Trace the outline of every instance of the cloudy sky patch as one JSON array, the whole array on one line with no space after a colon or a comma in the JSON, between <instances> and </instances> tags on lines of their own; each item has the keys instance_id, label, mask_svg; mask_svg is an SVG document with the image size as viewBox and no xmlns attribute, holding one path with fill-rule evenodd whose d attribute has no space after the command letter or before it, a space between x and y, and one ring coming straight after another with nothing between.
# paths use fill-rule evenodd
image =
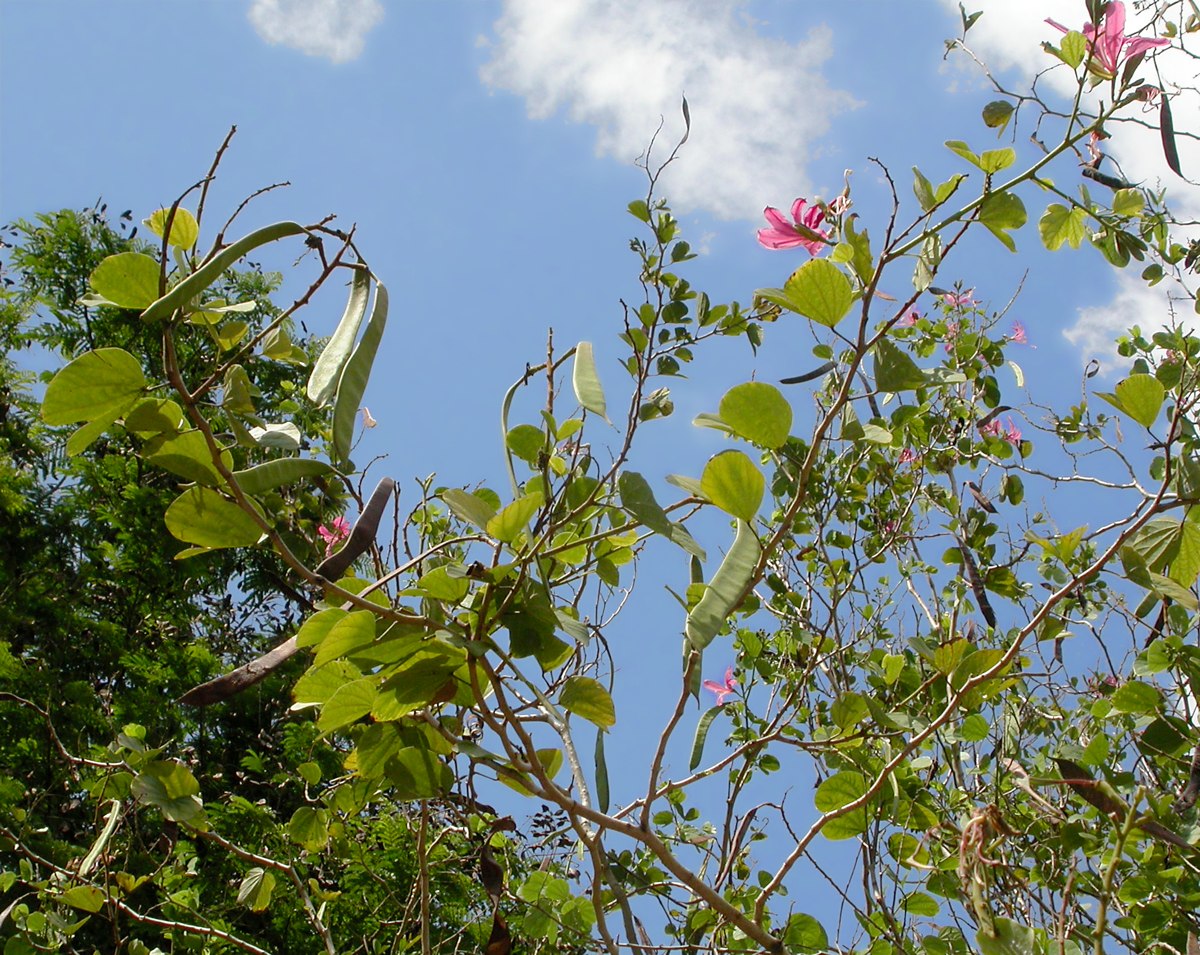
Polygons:
<instances>
[{"instance_id":1,"label":"cloudy sky patch","mask_svg":"<svg viewBox=\"0 0 1200 955\"><path fill-rule=\"evenodd\" d=\"M259 36L269 44L289 47L307 55L325 58L334 63L348 62L361 56L367 35L383 19L384 9L379 0L254 0L248 12L248 18Z\"/></svg>"}]
</instances>

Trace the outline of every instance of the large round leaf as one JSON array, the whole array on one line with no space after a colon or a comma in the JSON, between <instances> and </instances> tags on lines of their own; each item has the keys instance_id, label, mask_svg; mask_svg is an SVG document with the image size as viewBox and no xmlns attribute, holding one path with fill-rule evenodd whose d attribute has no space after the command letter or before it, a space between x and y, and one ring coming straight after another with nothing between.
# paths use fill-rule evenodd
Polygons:
<instances>
[{"instance_id":1,"label":"large round leaf","mask_svg":"<svg viewBox=\"0 0 1200 955\"><path fill-rule=\"evenodd\" d=\"M211 548L223 548L255 545L263 532L252 517L235 504L217 492L205 487L194 487L187 490L168 507L165 516L166 525L174 537L189 543Z\"/></svg>"},{"instance_id":2,"label":"large round leaf","mask_svg":"<svg viewBox=\"0 0 1200 955\"><path fill-rule=\"evenodd\" d=\"M147 383L138 360L126 351L116 348L104 348L85 353L72 361L58 372L47 387L42 405L42 417L49 425L60 425L106 418L113 420L135 405Z\"/></svg>"},{"instance_id":3,"label":"large round leaf","mask_svg":"<svg viewBox=\"0 0 1200 955\"><path fill-rule=\"evenodd\" d=\"M89 282L94 291L113 304L123 308L143 309L159 297L160 266L157 260L141 253L128 252L107 256L90 275Z\"/></svg>"},{"instance_id":4,"label":"large round leaf","mask_svg":"<svg viewBox=\"0 0 1200 955\"><path fill-rule=\"evenodd\" d=\"M773 450L782 446L787 440L792 422L792 410L790 404L780 391L772 385L761 382L749 382L737 386L728 391L721 400L719 408L720 417L739 436L754 444Z\"/></svg>"},{"instance_id":5,"label":"large round leaf","mask_svg":"<svg viewBox=\"0 0 1200 955\"><path fill-rule=\"evenodd\" d=\"M701 488L705 496L723 510L732 515L748 522L753 520L762 502L765 490L765 480L757 467L742 451L728 450L715 455L705 467L701 480Z\"/></svg>"}]
</instances>

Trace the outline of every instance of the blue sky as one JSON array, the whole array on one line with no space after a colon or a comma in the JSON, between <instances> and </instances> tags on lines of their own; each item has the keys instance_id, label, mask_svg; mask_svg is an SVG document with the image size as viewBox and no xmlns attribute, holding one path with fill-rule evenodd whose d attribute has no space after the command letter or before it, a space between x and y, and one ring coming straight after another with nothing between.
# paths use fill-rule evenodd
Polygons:
<instances>
[{"instance_id":1,"label":"blue sky","mask_svg":"<svg viewBox=\"0 0 1200 955\"><path fill-rule=\"evenodd\" d=\"M978 116L991 96L977 69L960 55L943 60L943 40L959 31L958 4L942 0L836 3L596 0L437 0L380 3L376 0L0 0L0 221L103 200L142 219L202 176L230 125L239 126L211 202L224 211L256 188L285 179L293 184L259 199L242 220L243 229L285 217L311 222L331 211L358 228L358 245L392 294L393 315L366 401L379 423L358 458L387 453L380 468L406 484L435 470L447 485L500 476L498 407L505 388L544 355L548 325L560 351L582 339L593 340L611 403L621 394L619 299L639 292L628 240L637 230L624 206L646 190L635 161L662 118L661 150L681 131L679 99L687 93L693 135L659 190L676 207L688 238L705 253L685 274L715 300L749 299L755 287L778 284L807 256L764 251L754 240L765 204L787 208L795 196L833 198L850 168L860 221L879 236L890 203L870 156L888 165L911 215L910 167L917 164L936 182L962 169L942 141L963 138L982 150L997 144ZM1091 251L1040 253L1033 223L1017 236L1023 255L1015 258L987 236L973 242L938 281L960 280L998 310L1022 287L1012 312L1037 346L1020 355L1033 398L1048 405L1078 394L1080 372L1093 355L1108 361L1112 330L1161 322L1161 301ZM698 474L720 440L689 425L733 384L803 372L812 364L802 330L780 322L756 357L742 342L717 343L675 386L677 411L635 463L660 489L668 472ZM1078 26L1085 18L1083 1L987 0L970 43L1017 89L1050 63L1038 43L1056 38L1044 16ZM646 690L677 671L681 621L665 595L654 595L623 632L636 647L617 711L657 718ZM1113 146L1132 177L1168 181L1156 148L1133 133ZM330 292L303 316L313 332L328 333L341 313L340 292ZM714 522L709 554L723 547L728 532ZM619 736L635 764L644 738ZM712 660L705 675L718 678L727 661Z\"/></svg>"}]
</instances>

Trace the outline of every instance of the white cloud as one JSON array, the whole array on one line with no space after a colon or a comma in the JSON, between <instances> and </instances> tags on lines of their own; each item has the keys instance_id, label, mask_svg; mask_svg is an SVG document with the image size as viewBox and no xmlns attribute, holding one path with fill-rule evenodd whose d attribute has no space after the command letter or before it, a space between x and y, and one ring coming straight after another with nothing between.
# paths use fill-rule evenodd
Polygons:
<instances>
[{"instance_id":1,"label":"white cloud","mask_svg":"<svg viewBox=\"0 0 1200 955\"><path fill-rule=\"evenodd\" d=\"M839 114L859 105L848 92L832 88L819 70L832 54L832 35L828 27L814 27L802 41L791 43L761 35L736 4L725 0L554 0L506 0L503 15L495 26L494 54L481 73L487 85L524 96L530 116L543 119L564 108L572 120L597 126L596 152L630 162L642 153L662 118L666 121L654 154L661 160L682 133L681 94L687 93L693 129L682 158L666 173L665 190L677 207L706 210L722 218L759 219L763 205L785 206L814 187L807 166L819 153L821 140Z\"/></svg>"},{"instance_id":2,"label":"white cloud","mask_svg":"<svg viewBox=\"0 0 1200 955\"><path fill-rule=\"evenodd\" d=\"M324 57L335 63L347 62L357 58L362 52L367 34L383 19L384 8L379 0L254 0L247 15L259 36L270 44L281 44L311 56Z\"/></svg>"},{"instance_id":3,"label":"white cloud","mask_svg":"<svg viewBox=\"0 0 1200 955\"><path fill-rule=\"evenodd\" d=\"M1016 90L1056 62L1040 45L1042 41L1056 42L1061 35L1044 22L1047 17L1078 30L1087 15L1082 0L979 0L967 6L985 13L967 36L969 46L995 70L1016 70L1020 76L1007 82L1008 87ZM1114 355L1113 339L1135 323L1148 332L1176 320L1193 325L1196 317L1188 304L1175 313L1168 296L1179 291L1166 282L1151 290L1139 278L1141 267L1135 262L1116 275L1117 292L1109 304L1078 309L1076 322L1063 334L1088 355ZM1110 159L1102 168L1153 190L1166 189L1168 204L1179 219L1200 221L1200 191L1190 187L1166 167L1156 111L1144 112L1134 105L1125 111L1132 122L1106 124L1111 138L1102 145ZM1196 90L1175 90L1172 81L1176 78L1183 87L1195 86L1195 63L1179 50L1163 48L1153 54L1153 66L1144 63L1139 75L1152 85L1161 82L1172 95L1172 110L1176 127L1196 131L1191 119L1199 113ZM1039 89L1049 98L1073 96L1076 90L1075 76L1064 66L1058 66L1039 79ZM1182 169L1194 179L1200 178L1200 142L1184 137L1176 137ZM1145 21L1128 2L1126 33L1139 33ZM1053 176L1062 185L1069 185L1068 168L1060 165ZM957 10L957 0L941 0L947 8ZM1048 140L1052 128L1042 130L1042 139ZM1104 191L1099 186L1092 186L1093 193Z\"/></svg>"}]
</instances>

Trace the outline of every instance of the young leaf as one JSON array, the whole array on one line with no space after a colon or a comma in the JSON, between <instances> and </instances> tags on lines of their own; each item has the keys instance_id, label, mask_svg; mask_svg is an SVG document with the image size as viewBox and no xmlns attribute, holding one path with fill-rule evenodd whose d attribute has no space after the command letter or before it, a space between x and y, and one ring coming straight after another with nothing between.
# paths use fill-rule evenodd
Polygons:
<instances>
[{"instance_id":1,"label":"young leaf","mask_svg":"<svg viewBox=\"0 0 1200 955\"><path fill-rule=\"evenodd\" d=\"M169 244L184 250L192 248L197 242L199 235L199 226L193 214L187 208L177 207L171 221L171 232L168 240ZM156 235L163 237L170 208L160 208L142 222ZM156 283L155 299L157 296L157 281Z\"/></svg>"},{"instance_id":2,"label":"young leaf","mask_svg":"<svg viewBox=\"0 0 1200 955\"><path fill-rule=\"evenodd\" d=\"M237 903L246 905L251 911L258 912L265 911L269 906L276 880L274 874L259 867L250 868L240 885L237 897Z\"/></svg>"},{"instance_id":3,"label":"young leaf","mask_svg":"<svg viewBox=\"0 0 1200 955\"><path fill-rule=\"evenodd\" d=\"M742 451L728 450L715 455L706 465L701 480L701 487L705 495L722 510L745 521L752 521L761 505L765 489L765 480L760 470Z\"/></svg>"},{"instance_id":4,"label":"young leaf","mask_svg":"<svg viewBox=\"0 0 1200 955\"><path fill-rule=\"evenodd\" d=\"M827 260L815 259L798 268L785 284L784 289L790 309L822 325L832 328L847 314L854 300L853 292L849 281L840 269Z\"/></svg>"},{"instance_id":5,"label":"young leaf","mask_svg":"<svg viewBox=\"0 0 1200 955\"><path fill-rule=\"evenodd\" d=\"M1049 205L1039 221L1039 233L1046 248L1051 251L1057 251L1065 242L1073 249L1078 249L1087 234L1085 223L1086 219L1086 210L1079 207L1068 209L1059 203Z\"/></svg>"},{"instance_id":6,"label":"young leaf","mask_svg":"<svg viewBox=\"0 0 1200 955\"><path fill-rule=\"evenodd\" d=\"M605 396L597 372L591 343L584 341L577 345L574 362L572 379L575 395L581 406L607 421Z\"/></svg>"},{"instance_id":7,"label":"young leaf","mask_svg":"<svg viewBox=\"0 0 1200 955\"><path fill-rule=\"evenodd\" d=\"M323 407L333 395L350 355L366 312L369 299L371 274L365 267L354 270L348 300L343 316L315 362L307 384L307 395L319 407Z\"/></svg>"}]
</instances>

